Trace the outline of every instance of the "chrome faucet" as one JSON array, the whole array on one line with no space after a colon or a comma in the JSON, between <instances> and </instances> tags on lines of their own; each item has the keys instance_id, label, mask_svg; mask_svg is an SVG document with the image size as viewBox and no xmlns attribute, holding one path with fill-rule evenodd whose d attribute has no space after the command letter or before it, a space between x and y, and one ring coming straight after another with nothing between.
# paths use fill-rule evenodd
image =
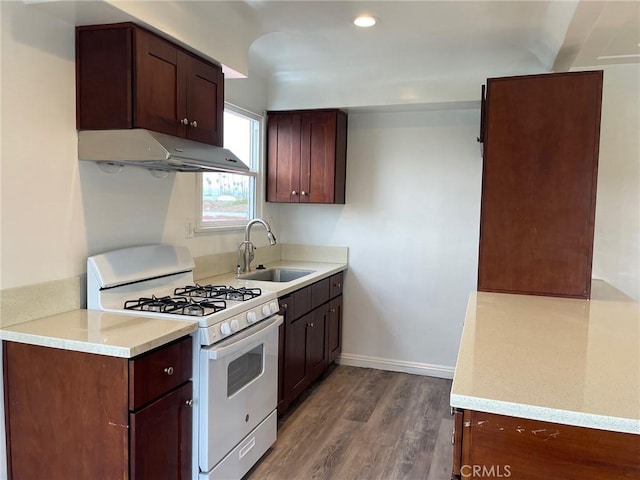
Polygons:
<instances>
[{"instance_id":1,"label":"chrome faucet","mask_svg":"<svg viewBox=\"0 0 640 480\"><path fill-rule=\"evenodd\" d=\"M255 248L253 244L250 240L250 231L252 226L258 223L264 226L267 232L269 243L273 247L276 243L276 239L272 232L268 223L260 218L256 218L248 222L245 231L245 240L239 244L238 251L237 274L251 271L251 263L255 256ZM240 259L242 255L243 262L241 266Z\"/></svg>"}]
</instances>

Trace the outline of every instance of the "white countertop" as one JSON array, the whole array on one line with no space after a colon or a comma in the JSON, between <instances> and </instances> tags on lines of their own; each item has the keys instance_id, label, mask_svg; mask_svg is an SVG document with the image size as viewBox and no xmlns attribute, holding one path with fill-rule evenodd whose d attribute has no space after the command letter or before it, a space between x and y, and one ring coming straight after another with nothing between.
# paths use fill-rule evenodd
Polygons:
<instances>
[{"instance_id":1,"label":"white countertop","mask_svg":"<svg viewBox=\"0 0 640 480\"><path fill-rule=\"evenodd\" d=\"M3 328L0 332L1 339L10 341L126 358L131 358L198 330L198 322L189 320L173 320L87 310L75 310L69 312L37 319ZM314 273L289 282L263 282L238 279L234 272L198 280L199 284L209 284L251 287L275 292L279 297L348 268L345 263L306 262L300 261L280 261L265 265L268 268L281 267L314 270Z\"/></svg>"},{"instance_id":2,"label":"white countertop","mask_svg":"<svg viewBox=\"0 0 640 480\"><path fill-rule=\"evenodd\" d=\"M0 338L16 342L118 357L131 358L194 332L198 327L197 321L184 321L118 314L89 310L76 310L38 319L4 328L0 332Z\"/></svg>"},{"instance_id":3,"label":"white countertop","mask_svg":"<svg viewBox=\"0 0 640 480\"><path fill-rule=\"evenodd\" d=\"M474 292L470 296L450 399L452 407L571 425L629 433L640 434L640 304L614 290L596 284L590 301L537 296Z\"/></svg>"}]
</instances>

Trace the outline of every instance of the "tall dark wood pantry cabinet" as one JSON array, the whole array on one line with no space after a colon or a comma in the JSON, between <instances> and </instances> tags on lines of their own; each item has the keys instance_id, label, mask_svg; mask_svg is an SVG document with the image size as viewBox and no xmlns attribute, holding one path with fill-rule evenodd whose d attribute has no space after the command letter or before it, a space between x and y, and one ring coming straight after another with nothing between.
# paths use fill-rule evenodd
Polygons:
<instances>
[{"instance_id":1,"label":"tall dark wood pantry cabinet","mask_svg":"<svg viewBox=\"0 0 640 480\"><path fill-rule=\"evenodd\" d=\"M329 109L325 110L268 111L267 125L267 201L287 203L315 203L344 204L345 198L347 126L347 114L339 110Z\"/></svg>"},{"instance_id":2,"label":"tall dark wood pantry cabinet","mask_svg":"<svg viewBox=\"0 0 640 480\"><path fill-rule=\"evenodd\" d=\"M220 67L147 30L132 23L115 24L76 27L76 38L77 129L85 130L142 128L209 144L223 146L224 76Z\"/></svg>"},{"instance_id":3,"label":"tall dark wood pantry cabinet","mask_svg":"<svg viewBox=\"0 0 640 480\"><path fill-rule=\"evenodd\" d=\"M590 298L590 293L602 86L603 76L602 71L581 72L488 79L483 115L484 162L483 167L479 258L478 290L485 291L581 298Z\"/></svg>"}]
</instances>

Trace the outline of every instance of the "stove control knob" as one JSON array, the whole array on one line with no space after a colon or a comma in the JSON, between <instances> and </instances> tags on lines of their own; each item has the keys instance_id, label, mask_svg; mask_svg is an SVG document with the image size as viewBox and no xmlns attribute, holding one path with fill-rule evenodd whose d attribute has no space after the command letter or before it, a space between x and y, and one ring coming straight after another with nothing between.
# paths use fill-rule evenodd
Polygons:
<instances>
[{"instance_id":1,"label":"stove control knob","mask_svg":"<svg viewBox=\"0 0 640 480\"><path fill-rule=\"evenodd\" d=\"M262 308L262 314L266 317L270 315L271 313L271 311L269 305L263 305Z\"/></svg>"},{"instance_id":2,"label":"stove control knob","mask_svg":"<svg viewBox=\"0 0 640 480\"><path fill-rule=\"evenodd\" d=\"M255 323L257 320L257 316L255 312L251 311L247 313L246 318L248 323L251 324Z\"/></svg>"},{"instance_id":3,"label":"stove control knob","mask_svg":"<svg viewBox=\"0 0 640 480\"><path fill-rule=\"evenodd\" d=\"M231 329L233 332L237 332L240 328L240 325L237 319L233 319L231 322Z\"/></svg>"},{"instance_id":4,"label":"stove control knob","mask_svg":"<svg viewBox=\"0 0 640 480\"><path fill-rule=\"evenodd\" d=\"M229 323L225 322L221 324L220 329L222 335L228 335L231 333L231 329L229 325Z\"/></svg>"},{"instance_id":5,"label":"stove control knob","mask_svg":"<svg viewBox=\"0 0 640 480\"><path fill-rule=\"evenodd\" d=\"M271 314L275 314L279 312L280 309L278 303L274 301L275 302L271 302L269 306L270 308L270 312Z\"/></svg>"}]
</instances>

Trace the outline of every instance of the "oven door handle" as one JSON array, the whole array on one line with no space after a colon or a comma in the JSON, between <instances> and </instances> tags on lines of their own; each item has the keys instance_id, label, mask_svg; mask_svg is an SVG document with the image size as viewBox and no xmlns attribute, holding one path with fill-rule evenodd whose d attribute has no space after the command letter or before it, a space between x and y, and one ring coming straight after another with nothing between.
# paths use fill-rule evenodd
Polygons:
<instances>
[{"instance_id":1,"label":"oven door handle","mask_svg":"<svg viewBox=\"0 0 640 480\"><path fill-rule=\"evenodd\" d=\"M208 358L212 360L216 360L232 354L246 347L248 344L266 336L273 330L278 328L283 322L283 317L280 315L276 315L259 323L252 328L244 332L240 332L227 340L207 348L208 352Z\"/></svg>"}]
</instances>

